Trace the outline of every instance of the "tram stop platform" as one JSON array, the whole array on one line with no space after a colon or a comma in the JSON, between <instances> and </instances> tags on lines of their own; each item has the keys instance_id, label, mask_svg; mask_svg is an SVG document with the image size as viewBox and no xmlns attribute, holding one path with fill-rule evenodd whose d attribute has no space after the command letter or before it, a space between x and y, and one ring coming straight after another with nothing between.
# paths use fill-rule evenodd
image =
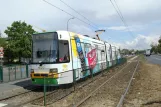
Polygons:
<instances>
[{"instance_id":1,"label":"tram stop platform","mask_svg":"<svg viewBox=\"0 0 161 107\"><path fill-rule=\"evenodd\" d=\"M26 92L30 90L32 86L30 78L25 78L27 79L23 79L11 82L5 83L0 83L0 100L10 97L14 96L18 94ZM0 102L0 107L1 107L1 103Z\"/></svg>"}]
</instances>

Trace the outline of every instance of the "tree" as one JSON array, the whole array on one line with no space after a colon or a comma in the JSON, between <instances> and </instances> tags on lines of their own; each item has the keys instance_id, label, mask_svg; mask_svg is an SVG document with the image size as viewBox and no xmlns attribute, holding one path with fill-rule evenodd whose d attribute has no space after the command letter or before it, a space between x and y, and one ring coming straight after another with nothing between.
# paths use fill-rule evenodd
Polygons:
<instances>
[{"instance_id":1,"label":"tree","mask_svg":"<svg viewBox=\"0 0 161 107\"><path fill-rule=\"evenodd\" d=\"M159 43L157 48L159 53L161 54L161 36L160 39L158 41Z\"/></svg>"},{"instance_id":2,"label":"tree","mask_svg":"<svg viewBox=\"0 0 161 107\"><path fill-rule=\"evenodd\" d=\"M137 50L136 49L135 54L144 54L145 50Z\"/></svg>"},{"instance_id":3,"label":"tree","mask_svg":"<svg viewBox=\"0 0 161 107\"><path fill-rule=\"evenodd\" d=\"M12 53L13 54L15 54L11 57L19 58L19 62L21 61L21 57L28 58L32 57L31 56L31 49L32 39L32 35L35 31L33 30L32 26L27 24L27 23L19 21L14 21L11 26L12 27L7 27L7 30L6 28L5 32L8 36L8 51Z\"/></svg>"},{"instance_id":4,"label":"tree","mask_svg":"<svg viewBox=\"0 0 161 107\"><path fill-rule=\"evenodd\" d=\"M157 54L158 52L158 48L157 44L152 43L151 46L151 53L155 52L153 53Z\"/></svg>"},{"instance_id":5,"label":"tree","mask_svg":"<svg viewBox=\"0 0 161 107\"><path fill-rule=\"evenodd\" d=\"M0 38L0 47L5 47L6 45L6 39L4 38Z\"/></svg>"},{"instance_id":6,"label":"tree","mask_svg":"<svg viewBox=\"0 0 161 107\"><path fill-rule=\"evenodd\" d=\"M128 49L122 49L121 52L122 54L127 55L131 54L131 51Z\"/></svg>"}]
</instances>

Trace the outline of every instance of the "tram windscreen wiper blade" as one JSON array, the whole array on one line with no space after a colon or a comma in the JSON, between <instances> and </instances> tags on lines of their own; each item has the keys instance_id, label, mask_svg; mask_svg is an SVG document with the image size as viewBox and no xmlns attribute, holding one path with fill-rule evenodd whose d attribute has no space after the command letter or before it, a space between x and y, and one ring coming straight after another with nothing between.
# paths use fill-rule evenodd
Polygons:
<instances>
[{"instance_id":1,"label":"tram windscreen wiper blade","mask_svg":"<svg viewBox=\"0 0 161 107\"><path fill-rule=\"evenodd\" d=\"M40 62L40 66L42 66L43 62L45 62L47 59L50 58L52 54L51 54L51 45L50 45L50 52L48 56L44 58L45 59ZM50 60L50 59L49 59ZM50 62L50 61L49 61Z\"/></svg>"}]
</instances>

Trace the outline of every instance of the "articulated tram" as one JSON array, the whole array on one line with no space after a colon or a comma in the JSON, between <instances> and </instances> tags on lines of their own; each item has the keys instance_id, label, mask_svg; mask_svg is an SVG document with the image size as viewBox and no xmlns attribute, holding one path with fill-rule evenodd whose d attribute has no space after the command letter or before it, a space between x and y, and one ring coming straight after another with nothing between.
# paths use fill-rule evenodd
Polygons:
<instances>
[{"instance_id":1,"label":"articulated tram","mask_svg":"<svg viewBox=\"0 0 161 107\"><path fill-rule=\"evenodd\" d=\"M53 32L50 32L33 34L32 56L31 73L32 84L43 85L44 83L44 77L45 79L45 84L50 85L56 85L73 83L76 79L76 81L88 76L99 72L112 66L116 65L119 61L121 57L119 50L117 47L110 44L106 42L93 38L90 37L86 35L82 35L71 32L65 31L57 31Z\"/></svg>"}]
</instances>

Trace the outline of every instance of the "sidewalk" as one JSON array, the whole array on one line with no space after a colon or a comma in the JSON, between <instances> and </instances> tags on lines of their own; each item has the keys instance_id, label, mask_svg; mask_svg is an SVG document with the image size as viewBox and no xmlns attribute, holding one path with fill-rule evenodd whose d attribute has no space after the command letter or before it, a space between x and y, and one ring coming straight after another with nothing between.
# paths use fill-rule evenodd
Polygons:
<instances>
[{"instance_id":1,"label":"sidewalk","mask_svg":"<svg viewBox=\"0 0 161 107\"><path fill-rule=\"evenodd\" d=\"M13 96L18 94L21 93L29 91L29 87L27 86L32 86L30 78L28 78L26 79L20 80L12 82L4 83L0 84L0 100L5 98Z\"/></svg>"}]
</instances>

